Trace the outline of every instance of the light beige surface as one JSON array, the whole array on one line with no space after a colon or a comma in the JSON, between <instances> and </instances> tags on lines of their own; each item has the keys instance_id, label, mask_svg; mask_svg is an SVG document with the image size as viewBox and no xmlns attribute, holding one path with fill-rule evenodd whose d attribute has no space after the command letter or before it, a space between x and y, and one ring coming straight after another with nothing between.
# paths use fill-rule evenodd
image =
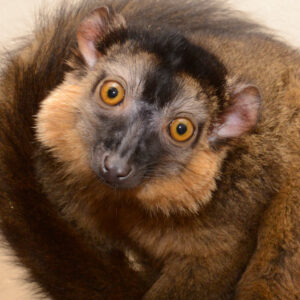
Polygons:
<instances>
[{"instance_id":1,"label":"light beige surface","mask_svg":"<svg viewBox=\"0 0 300 300\"><path fill-rule=\"evenodd\" d=\"M300 47L300 0L263 0L228 0L232 5L238 9L248 12L252 18L274 29L283 39L296 46ZM34 20L34 12L42 5L47 5L54 6L60 0L0 0L0 48L9 48L15 38L29 32ZM40 299L36 296L34 296L32 291L36 290L34 286L25 283L20 279L24 278L26 272L19 267L16 267L13 262L12 254L0 248L0 300L31 300Z\"/></svg>"}]
</instances>

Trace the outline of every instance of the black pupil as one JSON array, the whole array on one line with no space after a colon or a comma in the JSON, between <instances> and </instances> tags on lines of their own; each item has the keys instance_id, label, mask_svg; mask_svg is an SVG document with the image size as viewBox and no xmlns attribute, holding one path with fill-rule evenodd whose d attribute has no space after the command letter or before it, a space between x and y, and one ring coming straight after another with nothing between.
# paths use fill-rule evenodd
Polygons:
<instances>
[{"instance_id":1,"label":"black pupil","mask_svg":"<svg viewBox=\"0 0 300 300\"><path fill-rule=\"evenodd\" d=\"M180 135L184 135L187 131L187 126L184 124L179 124L177 127L177 133Z\"/></svg>"},{"instance_id":2,"label":"black pupil","mask_svg":"<svg viewBox=\"0 0 300 300\"><path fill-rule=\"evenodd\" d=\"M118 92L119 93L117 88L113 87L111 87L108 91L107 93L108 97L112 99L118 96Z\"/></svg>"}]
</instances>

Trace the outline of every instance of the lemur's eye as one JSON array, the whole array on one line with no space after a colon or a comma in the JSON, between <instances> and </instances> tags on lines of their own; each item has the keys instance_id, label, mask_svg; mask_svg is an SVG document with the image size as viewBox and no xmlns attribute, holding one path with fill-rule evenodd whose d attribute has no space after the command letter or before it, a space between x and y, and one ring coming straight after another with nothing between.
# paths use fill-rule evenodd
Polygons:
<instances>
[{"instance_id":1,"label":"lemur's eye","mask_svg":"<svg viewBox=\"0 0 300 300\"><path fill-rule=\"evenodd\" d=\"M170 134L173 139L178 142L183 142L187 141L192 137L195 130L193 123L188 119L186 118L177 118L171 122L169 129L170 129Z\"/></svg>"},{"instance_id":2,"label":"lemur's eye","mask_svg":"<svg viewBox=\"0 0 300 300\"><path fill-rule=\"evenodd\" d=\"M102 86L100 92L100 94L102 101L109 105L114 106L122 102L125 96L125 91L122 85L119 83L115 81L106 81Z\"/></svg>"}]
</instances>

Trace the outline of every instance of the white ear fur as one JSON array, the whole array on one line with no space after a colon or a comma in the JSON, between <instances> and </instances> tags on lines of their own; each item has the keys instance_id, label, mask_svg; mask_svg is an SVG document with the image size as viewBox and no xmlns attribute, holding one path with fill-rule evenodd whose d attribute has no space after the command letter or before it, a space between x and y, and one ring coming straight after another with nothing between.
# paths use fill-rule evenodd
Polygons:
<instances>
[{"instance_id":1,"label":"white ear fur","mask_svg":"<svg viewBox=\"0 0 300 300\"><path fill-rule=\"evenodd\" d=\"M96 63L98 59L101 55L97 49L97 44L112 30L125 25L125 19L120 15L116 14L111 10L105 6L97 9L90 13L81 23L77 32L77 38L79 50L86 62L89 67L93 67Z\"/></svg>"},{"instance_id":2,"label":"white ear fur","mask_svg":"<svg viewBox=\"0 0 300 300\"><path fill-rule=\"evenodd\" d=\"M214 124L209 138L210 142L238 137L251 130L256 124L258 120L261 101L260 93L257 87L253 85L248 85L244 84L236 87L231 99L231 105L224 110L219 117L218 121Z\"/></svg>"}]
</instances>

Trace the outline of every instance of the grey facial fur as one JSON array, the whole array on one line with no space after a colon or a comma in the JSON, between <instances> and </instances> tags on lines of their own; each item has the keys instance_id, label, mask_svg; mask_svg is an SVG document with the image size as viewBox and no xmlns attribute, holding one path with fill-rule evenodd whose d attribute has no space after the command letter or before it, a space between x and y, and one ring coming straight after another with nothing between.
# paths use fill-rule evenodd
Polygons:
<instances>
[{"instance_id":1,"label":"grey facial fur","mask_svg":"<svg viewBox=\"0 0 300 300\"><path fill-rule=\"evenodd\" d=\"M90 75L91 86L82 100L82 105L78 115L78 126L90 150L90 165L93 170L105 183L118 188L134 188L145 180L149 180L154 177L173 175L180 171L188 161L193 150L193 146L198 141L202 125L206 122L208 111L208 100L201 87L195 80L185 74L179 74L165 73L166 82L177 88L169 93L171 98L163 105L158 105L157 101L146 101L145 96L145 90L150 73L152 79L157 67L157 61L154 56L143 53L132 55L126 55L117 52L107 57L102 58L94 71ZM195 129L191 142L180 143L172 140L169 130L169 124L178 117L184 117L189 119L193 122ZM108 80L114 80L120 82L125 90L125 97L122 103L115 106L110 106L104 103L99 95L102 84ZM114 168L122 173L121 166L130 170L129 175L118 180L107 177L105 163L108 157L115 164ZM153 84L152 97L155 99L157 93L156 84ZM107 75L98 83L99 73ZM132 66L132 68L125 67L124 65ZM170 87L165 86L166 92ZM164 86L159 86L160 91ZM92 84L95 80L97 84Z\"/></svg>"}]
</instances>

